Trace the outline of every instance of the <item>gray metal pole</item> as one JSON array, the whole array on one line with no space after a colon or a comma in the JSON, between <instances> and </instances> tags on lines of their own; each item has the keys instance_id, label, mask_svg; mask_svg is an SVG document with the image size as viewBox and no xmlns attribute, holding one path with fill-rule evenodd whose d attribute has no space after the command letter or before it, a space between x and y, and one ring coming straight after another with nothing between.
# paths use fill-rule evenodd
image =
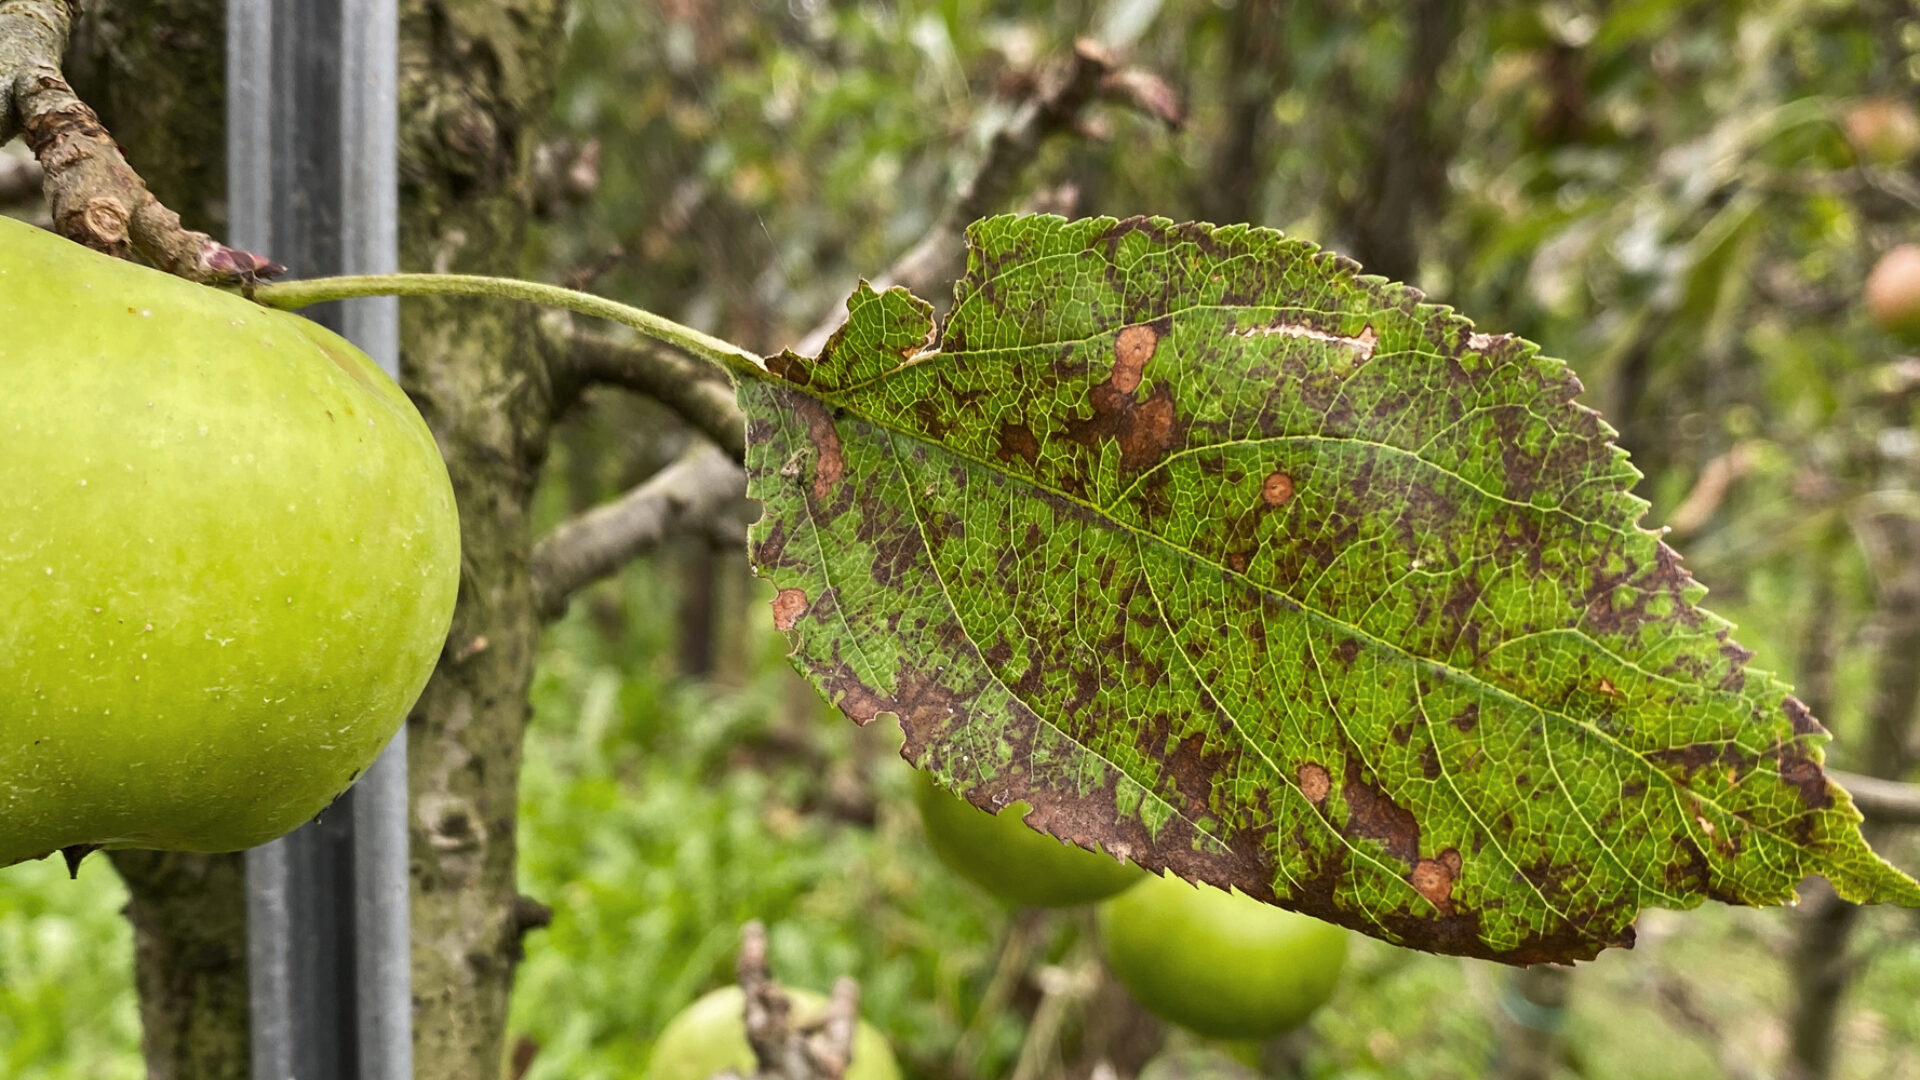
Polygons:
<instances>
[{"instance_id":1,"label":"gray metal pole","mask_svg":"<svg viewBox=\"0 0 1920 1080\"><path fill-rule=\"evenodd\" d=\"M294 276L391 271L397 268L397 0L229 0L227 23L228 161L231 243L292 266ZM347 795L313 824L247 855L252 1072L256 1080L409 1080L412 1074L406 761L403 732ZM390 297L328 306L308 313L353 340L391 374L397 374L398 307Z\"/></svg>"}]
</instances>

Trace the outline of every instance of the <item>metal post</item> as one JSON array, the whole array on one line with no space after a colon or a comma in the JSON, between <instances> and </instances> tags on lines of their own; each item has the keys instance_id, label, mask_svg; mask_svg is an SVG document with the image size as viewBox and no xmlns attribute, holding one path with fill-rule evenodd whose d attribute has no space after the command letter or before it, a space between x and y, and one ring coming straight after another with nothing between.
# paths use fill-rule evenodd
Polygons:
<instances>
[{"instance_id":1,"label":"metal post","mask_svg":"<svg viewBox=\"0 0 1920 1080\"><path fill-rule=\"evenodd\" d=\"M227 20L228 163L231 244L285 262L296 276L390 271L397 268L397 0L229 0ZM256 1080L409 1080L412 1075L405 739L403 732L347 795L313 824L247 855L252 1073ZM308 313L355 342L390 373L397 374L398 307L390 297L331 305Z\"/></svg>"}]
</instances>

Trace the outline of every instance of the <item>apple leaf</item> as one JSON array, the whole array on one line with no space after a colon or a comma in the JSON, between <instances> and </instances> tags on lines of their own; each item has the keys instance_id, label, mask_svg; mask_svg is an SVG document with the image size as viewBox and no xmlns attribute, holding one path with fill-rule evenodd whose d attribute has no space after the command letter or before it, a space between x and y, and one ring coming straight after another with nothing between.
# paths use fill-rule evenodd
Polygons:
<instances>
[{"instance_id":1,"label":"apple leaf","mask_svg":"<svg viewBox=\"0 0 1920 1080\"><path fill-rule=\"evenodd\" d=\"M1253 227L1012 215L977 222L951 314L934 345L930 306L901 290L855 292L846 324L814 359L785 353L738 390L749 424L750 492L767 510L750 535L754 564L777 588L773 616L795 643L794 663L853 720L898 715L910 760L982 808L1029 801L1028 825L1060 838L1278 903L1408 947L1520 963L1576 959L1628 943L1640 907L1786 903L1804 874L1823 873L1847 899L1920 904L1920 886L1866 847L1850 797L1822 772L1823 729L1771 674L1752 669L1673 552L1640 525L1635 471L1565 365L1305 242Z\"/></svg>"}]
</instances>

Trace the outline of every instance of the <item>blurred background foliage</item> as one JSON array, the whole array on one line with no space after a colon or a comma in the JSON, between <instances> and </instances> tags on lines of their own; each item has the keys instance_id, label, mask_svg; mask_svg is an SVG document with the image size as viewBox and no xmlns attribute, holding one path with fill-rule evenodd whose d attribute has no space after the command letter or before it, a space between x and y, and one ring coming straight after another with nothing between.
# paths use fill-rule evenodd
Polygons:
<instances>
[{"instance_id":1,"label":"blurred background foliage","mask_svg":"<svg viewBox=\"0 0 1920 1080\"><path fill-rule=\"evenodd\" d=\"M928 231L1053 61L1086 36L1175 89L1187 113L1179 131L1125 107L1095 106L1043 147L1006 207L1263 223L1324 243L1571 362L1646 476L1638 489L1761 666L1785 672L1836 735L1830 764L1896 778L1911 773L1917 736L1900 675L1920 665L1920 359L1867 321L1860 288L1880 253L1920 236L1920 4L1912 0L1561 0L1106 0L576 1L551 140L542 143L528 273L613 295L769 353L798 340ZM556 909L552 928L530 937L513 1008L514 1068L532 1080L637 1078L659 1027L701 992L727 982L739 923L766 920L777 976L819 990L843 972L861 980L864 1008L916 1078L1126 1077L1156 1049L1192 1042L1144 1016L1100 970L1085 912L1011 912L942 869L922 843L894 733L831 716L785 666L733 523L685 538L582 599L547 635L526 754L521 830L523 890ZM1234 1051L1270 1074L1323 1078L1920 1076L1920 923L1910 911L1841 912L1813 885L1801 910L1649 913L1637 948L1582 967L1546 994L1503 969L1358 941L1341 991L1306 1029L1272 1046ZM74 887L53 867L15 874L0 897L0 1076L138 1077L126 934L109 868L95 860ZM665 409L613 391L595 391L563 424L542 497L546 524L643 480L692 438ZM1875 839L1900 864L1920 868L1913 834L1886 830Z\"/></svg>"}]
</instances>

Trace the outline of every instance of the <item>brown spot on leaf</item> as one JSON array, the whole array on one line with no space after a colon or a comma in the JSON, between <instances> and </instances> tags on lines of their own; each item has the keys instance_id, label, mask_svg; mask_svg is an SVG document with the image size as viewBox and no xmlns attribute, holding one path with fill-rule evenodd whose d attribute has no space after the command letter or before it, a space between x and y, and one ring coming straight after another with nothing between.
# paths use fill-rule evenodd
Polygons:
<instances>
[{"instance_id":1,"label":"brown spot on leaf","mask_svg":"<svg viewBox=\"0 0 1920 1080\"><path fill-rule=\"evenodd\" d=\"M1305 797L1317 806L1323 804L1330 791L1330 775L1327 769L1318 763L1309 762L1300 766L1297 773L1300 790Z\"/></svg>"},{"instance_id":2,"label":"brown spot on leaf","mask_svg":"<svg viewBox=\"0 0 1920 1080\"><path fill-rule=\"evenodd\" d=\"M1795 697L1787 696L1784 706L1795 735L1826 735L1826 730L1805 705Z\"/></svg>"},{"instance_id":3,"label":"brown spot on leaf","mask_svg":"<svg viewBox=\"0 0 1920 1080\"><path fill-rule=\"evenodd\" d=\"M799 619L805 615L810 606L805 590L797 588L781 589L771 603L776 628L783 632L793 630Z\"/></svg>"},{"instance_id":4,"label":"brown spot on leaf","mask_svg":"<svg viewBox=\"0 0 1920 1080\"><path fill-rule=\"evenodd\" d=\"M1140 384L1144 367L1156 350L1160 336L1158 331L1150 325L1141 324L1126 327L1118 333L1115 343L1115 360L1110 378L1113 389L1122 393L1132 393Z\"/></svg>"},{"instance_id":5,"label":"brown spot on leaf","mask_svg":"<svg viewBox=\"0 0 1920 1080\"><path fill-rule=\"evenodd\" d=\"M1275 471L1266 477L1262 486L1262 498L1266 505L1272 507L1283 507L1292 499L1295 489L1293 478L1283 471Z\"/></svg>"},{"instance_id":6,"label":"brown spot on leaf","mask_svg":"<svg viewBox=\"0 0 1920 1080\"><path fill-rule=\"evenodd\" d=\"M1361 780L1359 761L1350 761L1342 793L1350 811L1345 829L1348 834L1364 837L1381 843L1390 854L1411 866L1418 861L1420 827L1411 812L1400 806L1382 789Z\"/></svg>"},{"instance_id":7,"label":"brown spot on leaf","mask_svg":"<svg viewBox=\"0 0 1920 1080\"><path fill-rule=\"evenodd\" d=\"M806 425L808 438L816 452L811 492L816 501L828 499L844 472L844 462L841 441L833 420L823 404L815 399L799 395L791 395L789 399L798 417Z\"/></svg>"},{"instance_id":8,"label":"brown spot on leaf","mask_svg":"<svg viewBox=\"0 0 1920 1080\"><path fill-rule=\"evenodd\" d=\"M1809 755L1807 748L1797 743L1789 742L1781 745L1778 754L1778 769L1782 781L1796 789L1803 805L1814 810L1824 810L1833 804L1828 787L1828 781L1820 764Z\"/></svg>"},{"instance_id":9,"label":"brown spot on leaf","mask_svg":"<svg viewBox=\"0 0 1920 1080\"><path fill-rule=\"evenodd\" d=\"M999 458L1004 461L1010 461L1016 458L1023 460L1030 468L1037 465L1039 454L1039 445L1035 436L1026 425L1018 423L1003 423L1000 430L1000 441Z\"/></svg>"},{"instance_id":10,"label":"brown spot on leaf","mask_svg":"<svg viewBox=\"0 0 1920 1080\"><path fill-rule=\"evenodd\" d=\"M1415 865L1410 876L1410 882L1419 893L1443 912L1451 910L1451 893L1460 864L1460 857L1456 849L1448 849L1439 860L1421 859Z\"/></svg>"},{"instance_id":11,"label":"brown spot on leaf","mask_svg":"<svg viewBox=\"0 0 1920 1080\"><path fill-rule=\"evenodd\" d=\"M1136 401L1130 394L1108 384L1096 384L1090 391L1092 417L1068 419L1066 427L1068 437L1098 455L1102 441L1110 438L1116 441L1120 450L1121 466L1126 471L1137 472L1158 464L1179 440L1180 434L1169 386L1162 382L1145 401Z\"/></svg>"}]
</instances>

